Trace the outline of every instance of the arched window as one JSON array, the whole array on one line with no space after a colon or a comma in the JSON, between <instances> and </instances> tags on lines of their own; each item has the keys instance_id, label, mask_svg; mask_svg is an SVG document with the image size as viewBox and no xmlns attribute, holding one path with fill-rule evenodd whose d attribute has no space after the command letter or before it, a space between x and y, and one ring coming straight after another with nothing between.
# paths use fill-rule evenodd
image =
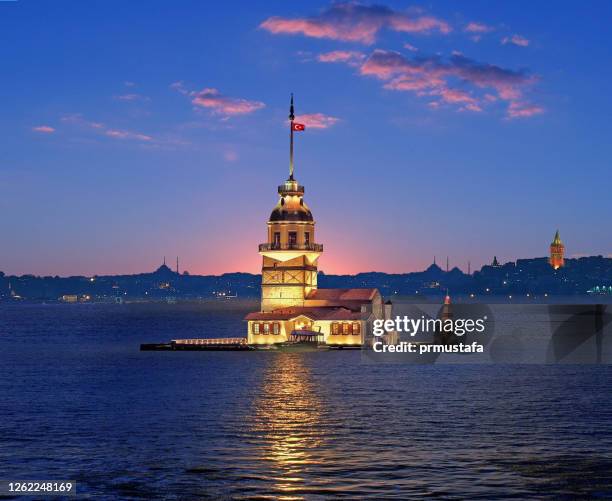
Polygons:
<instances>
[{"instance_id":1,"label":"arched window","mask_svg":"<svg viewBox=\"0 0 612 501\"><path fill-rule=\"evenodd\" d=\"M352 328L353 326L352 331L353 335L359 335L360 333L360 323L356 322L354 322Z\"/></svg>"},{"instance_id":2,"label":"arched window","mask_svg":"<svg viewBox=\"0 0 612 501\"><path fill-rule=\"evenodd\" d=\"M280 332L280 324L275 322L274 324L273 322L273 334L278 335Z\"/></svg>"},{"instance_id":3,"label":"arched window","mask_svg":"<svg viewBox=\"0 0 612 501\"><path fill-rule=\"evenodd\" d=\"M344 323L342 324L343 330L343 334L346 335L347 335L351 333L351 325L348 323Z\"/></svg>"},{"instance_id":4,"label":"arched window","mask_svg":"<svg viewBox=\"0 0 612 501\"><path fill-rule=\"evenodd\" d=\"M259 334L260 332L260 324L258 323L253 323L252 327L253 331L253 334Z\"/></svg>"},{"instance_id":5,"label":"arched window","mask_svg":"<svg viewBox=\"0 0 612 501\"><path fill-rule=\"evenodd\" d=\"M331 331L332 335L338 335L339 333L339 325L337 322L333 322L331 325Z\"/></svg>"},{"instance_id":6,"label":"arched window","mask_svg":"<svg viewBox=\"0 0 612 501\"><path fill-rule=\"evenodd\" d=\"M269 334L270 332L270 325L269 323L265 323L264 322L263 327L264 334Z\"/></svg>"}]
</instances>

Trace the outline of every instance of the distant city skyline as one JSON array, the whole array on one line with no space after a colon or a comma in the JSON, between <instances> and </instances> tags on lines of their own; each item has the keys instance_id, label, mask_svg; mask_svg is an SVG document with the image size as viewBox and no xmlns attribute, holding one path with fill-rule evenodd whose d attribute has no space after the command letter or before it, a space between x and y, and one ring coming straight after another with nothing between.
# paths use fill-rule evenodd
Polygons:
<instances>
[{"instance_id":1,"label":"distant city skyline","mask_svg":"<svg viewBox=\"0 0 612 501\"><path fill-rule=\"evenodd\" d=\"M148 8L112 0L100 4L28 2L0 2L1 53L6 77L0 83L4 99L0 130L4 139L0 154L0 231L3 235L0 270L7 274L98 275L146 272L156 268L165 254L171 264L178 254L182 269L198 275L240 271L257 273L261 264L256 245L266 240L266 221L277 200L276 187L288 177L289 158L286 119L290 91L295 93L297 119L307 126L296 138L295 178L306 187L305 197L317 223L317 241L326 247L319 268L330 275L375 271L397 273L424 270L436 255L439 265L476 270L497 256L500 262L547 256L555 231L559 229L568 257L612 254L612 233L603 229L612 208L610 193L610 99L612 35L608 28L612 5L598 1L574 6L507 2L458 4L448 1L411 5L398 1L371 3L206 2L148 2Z\"/></svg>"}]
</instances>

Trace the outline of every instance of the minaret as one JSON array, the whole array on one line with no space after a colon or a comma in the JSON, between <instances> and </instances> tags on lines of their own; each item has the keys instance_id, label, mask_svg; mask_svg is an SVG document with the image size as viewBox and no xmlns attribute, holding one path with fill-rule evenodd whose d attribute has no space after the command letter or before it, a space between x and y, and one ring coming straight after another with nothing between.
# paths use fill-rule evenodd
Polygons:
<instances>
[{"instance_id":1,"label":"minaret","mask_svg":"<svg viewBox=\"0 0 612 501\"><path fill-rule=\"evenodd\" d=\"M176 272L178 276L179 274L179 258L177 255L176 262Z\"/></svg>"},{"instance_id":2,"label":"minaret","mask_svg":"<svg viewBox=\"0 0 612 501\"><path fill-rule=\"evenodd\" d=\"M317 261L323 250L323 246L315 243L315 222L310 210L304 201L304 187L298 184L294 176L294 159L293 154L294 132L294 106L292 94L289 114L290 128L290 149L289 178L278 189L279 199L270 216L268 223L268 237L267 242L259 245L259 253L263 256L262 271L262 292L261 311L266 312L280 308L294 306L303 306L306 297L310 291L317 288Z\"/></svg>"},{"instance_id":3,"label":"minaret","mask_svg":"<svg viewBox=\"0 0 612 501\"><path fill-rule=\"evenodd\" d=\"M559 235L559 230L557 230L553 241L550 246L550 255L549 262L552 267L556 270L564 266L564 253L565 249Z\"/></svg>"}]
</instances>

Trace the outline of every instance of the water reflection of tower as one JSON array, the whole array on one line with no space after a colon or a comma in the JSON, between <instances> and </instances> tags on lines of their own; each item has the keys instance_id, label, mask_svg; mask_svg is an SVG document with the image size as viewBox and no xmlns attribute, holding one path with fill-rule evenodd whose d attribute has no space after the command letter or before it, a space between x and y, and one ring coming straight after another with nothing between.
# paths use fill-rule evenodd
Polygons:
<instances>
[{"instance_id":1,"label":"water reflection of tower","mask_svg":"<svg viewBox=\"0 0 612 501\"><path fill-rule=\"evenodd\" d=\"M314 452L320 450L323 440L322 432L324 409L312 379L311 371L305 363L303 355L295 353L277 353L271 360L261 381L261 386L253 403L254 415L251 426L251 432L255 435L258 447L259 459L268 462L273 470L270 475L277 479L276 489L281 493L289 494L299 487L304 488L304 475L309 466L322 460L319 453L315 458Z\"/></svg>"}]
</instances>

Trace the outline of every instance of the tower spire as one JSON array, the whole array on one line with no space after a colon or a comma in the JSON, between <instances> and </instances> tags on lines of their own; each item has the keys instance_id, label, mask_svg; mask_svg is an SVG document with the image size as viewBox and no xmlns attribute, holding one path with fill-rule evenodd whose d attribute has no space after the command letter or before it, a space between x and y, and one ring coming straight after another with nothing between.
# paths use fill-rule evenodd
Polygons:
<instances>
[{"instance_id":1,"label":"tower spire","mask_svg":"<svg viewBox=\"0 0 612 501\"><path fill-rule=\"evenodd\" d=\"M565 248L560 238L559 230L557 230L553 241L550 246L550 255L549 262L556 271L559 268L564 266L564 256Z\"/></svg>"},{"instance_id":2,"label":"tower spire","mask_svg":"<svg viewBox=\"0 0 612 501\"><path fill-rule=\"evenodd\" d=\"M294 152L294 125L293 127L295 117L294 112L294 106L293 93L291 93L291 98L289 115L290 125L290 173L289 180L294 181L294 158L293 160L294 155L293 150Z\"/></svg>"}]
</instances>

